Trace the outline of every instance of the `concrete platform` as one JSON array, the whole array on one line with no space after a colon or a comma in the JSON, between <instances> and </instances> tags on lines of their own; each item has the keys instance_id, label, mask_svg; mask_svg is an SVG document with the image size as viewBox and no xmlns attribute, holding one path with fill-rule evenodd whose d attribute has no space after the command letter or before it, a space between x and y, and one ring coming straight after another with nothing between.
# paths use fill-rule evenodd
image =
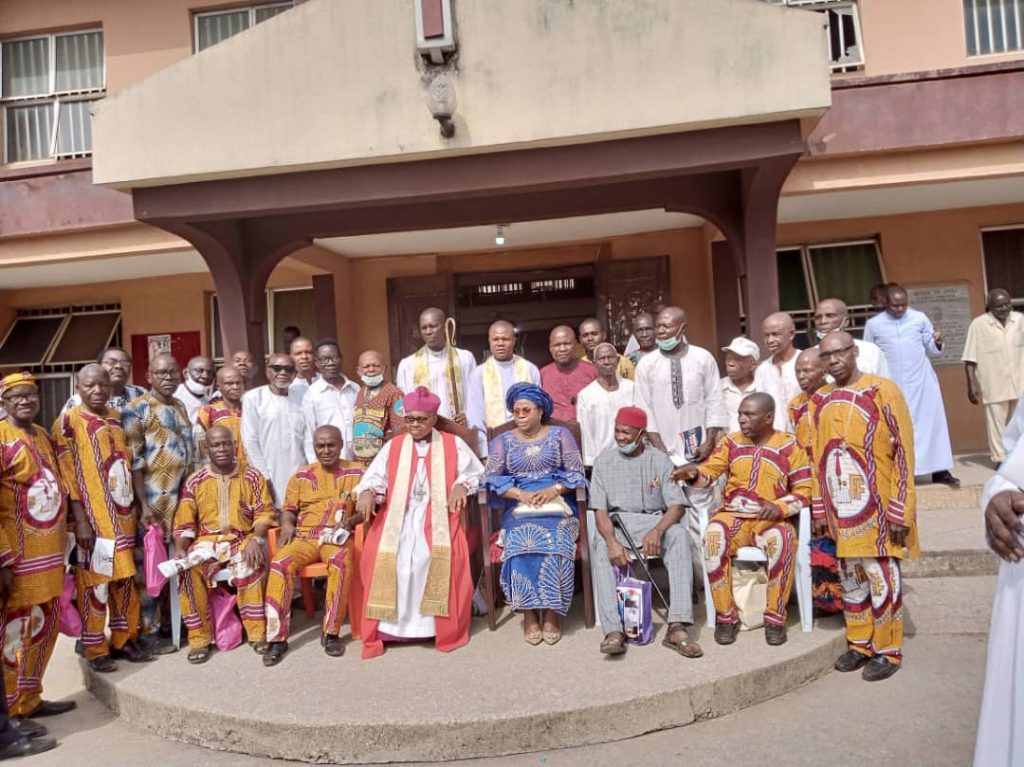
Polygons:
<instances>
[{"instance_id":1,"label":"concrete platform","mask_svg":"<svg viewBox=\"0 0 1024 767\"><path fill-rule=\"evenodd\" d=\"M317 626L302 629L281 665L267 670L247 647L214 655L205 666L190 666L183 652L143 665L124 664L116 674L94 675L83 666L87 688L125 721L166 738L227 751L321 763L429 762L503 755L610 742L728 714L790 691L826 673L844 646L841 619L818 621L813 634L800 633L794 608L788 644L773 649L765 645L762 631L741 634L735 646L719 648L705 629L699 638L706 656L690 661L659 645L665 629L660 624L654 645L632 648L617 660L599 654L600 629L584 630L580 616L570 616L565 637L558 645L531 647L523 642L518 620L508 620L493 633L477 618L470 645L446 656L425 645L390 647L382 658L362 662L358 642L350 645L345 658L327 658L319 647Z\"/></svg>"}]
</instances>

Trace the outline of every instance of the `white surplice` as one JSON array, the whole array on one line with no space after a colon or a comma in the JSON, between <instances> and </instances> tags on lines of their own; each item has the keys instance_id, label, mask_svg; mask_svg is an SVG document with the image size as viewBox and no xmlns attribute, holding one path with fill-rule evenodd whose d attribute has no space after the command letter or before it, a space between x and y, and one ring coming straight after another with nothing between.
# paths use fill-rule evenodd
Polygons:
<instances>
[{"instance_id":1,"label":"white surplice","mask_svg":"<svg viewBox=\"0 0 1024 767\"><path fill-rule=\"evenodd\" d=\"M429 469L425 461L430 445L429 440L415 442L417 461L416 476L410 491L397 550L397 622L379 621L378 631L395 637L410 638L428 638L436 635L435 616L420 614L420 607L426 583L431 553L425 534L426 517L430 496ZM390 451L396 440L389 440L383 447L368 467L354 491L356 497L365 490L371 490L378 496L387 496L389 488L387 473ZM454 437L458 454L456 484L465 484L470 496L476 491L484 473L484 467L464 440Z\"/></svg>"},{"instance_id":2,"label":"white surplice","mask_svg":"<svg viewBox=\"0 0 1024 767\"><path fill-rule=\"evenodd\" d=\"M774 420L774 428L779 431L786 431L788 422L787 406L790 401L802 392L796 378L795 369L796 361L800 352L796 351L790 359L778 364L770 357L759 364L755 371L754 386L755 391L768 394L773 397L775 403Z\"/></svg>"},{"instance_id":3,"label":"white surplice","mask_svg":"<svg viewBox=\"0 0 1024 767\"><path fill-rule=\"evenodd\" d=\"M940 354L934 341L932 323L922 312L909 308L899 320L885 311L869 319L865 328L865 340L876 343L885 355L892 377L906 399L914 431L914 449L915 469L916 475L926 475L953 468L953 460L945 410L937 375L928 357Z\"/></svg>"},{"instance_id":4,"label":"white surplice","mask_svg":"<svg viewBox=\"0 0 1024 767\"><path fill-rule=\"evenodd\" d=\"M619 408L636 405L635 385L633 381L619 378L617 390L611 391L604 388L598 380L592 382L582 389L577 397L577 415L581 430L583 462L587 466L592 466L595 459L604 449L614 444L615 418Z\"/></svg>"},{"instance_id":5,"label":"white surplice","mask_svg":"<svg viewBox=\"0 0 1024 767\"><path fill-rule=\"evenodd\" d=\"M472 371L468 379L466 412L469 426L478 428L478 454L486 456L488 451L487 440L486 407L483 379L485 365L481 364ZM505 361L494 361L500 371L502 394L502 400L510 387L518 382L515 377L515 358ZM524 360L528 366L530 383L541 386L539 369L531 362ZM505 409L506 421L511 419L511 414Z\"/></svg>"},{"instance_id":6,"label":"white surplice","mask_svg":"<svg viewBox=\"0 0 1024 767\"><path fill-rule=\"evenodd\" d=\"M1013 563L1001 561L991 615L985 679L980 712L974 761L975 767L1007 767L1024 764L1024 654L1020 652L1024 636L1024 561ZM1015 443L1006 445L1008 454L1005 467L1024 465L1024 439L1020 439L1024 426L1024 408L1019 404L1007 431ZM982 493L981 506L983 513L991 498L1002 491L1019 489L1024 480L1016 477L1014 482L998 474L987 482Z\"/></svg>"},{"instance_id":7,"label":"white surplice","mask_svg":"<svg viewBox=\"0 0 1024 767\"><path fill-rule=\"evenodd\" d=\"M271 483L275 504L279 509L283 503L288 482L296 471L307 463L304 448L304 441L306 428L301 405L302 395L298 392L290 389L286 395L274 395L266 385L244 393L242 401L241 431L243 446L250 465L259 471Z\"/></svg>"},{"instance_id":8,"label":"white surplice","mask_svg":"<svg viewBox=\"0 0 1024 767\"><path fill-rule=\"evenodd\" d=\"M314 449L313 436L316 429L325 425L333 425L341 431L343 442L341 458L345 460L354 460L352 445L355 402L359 391L359 386L347 378L340 387L330 384L324 377L320 377L310 385L302 399L302 410L306 425L304 447L307 462L314 463L317 459Z\"/></svg>"},{"instance_id":9,"label":"white surplice","mask_svg":"<svg viewBox=\"0 0 1024 767\"><path fill-rule=\"evenodd\" d=\"M416 355L411 355L401 360L397 369L395 383L404 393L410 393L416 389L418 385L423 385L442 400L438 415L450 418L457 414L452 411L449 399L446 372L448 364L448 353L446 349L436 352L426 348L428 382L421 384L415 383ZM463 400L461 404L461 410L466 413L468 392L471 375L476 366L476 362L472 353L466 350L455 348L458 361L456 374L461 376Z\"/></svg>"}]
</instances>

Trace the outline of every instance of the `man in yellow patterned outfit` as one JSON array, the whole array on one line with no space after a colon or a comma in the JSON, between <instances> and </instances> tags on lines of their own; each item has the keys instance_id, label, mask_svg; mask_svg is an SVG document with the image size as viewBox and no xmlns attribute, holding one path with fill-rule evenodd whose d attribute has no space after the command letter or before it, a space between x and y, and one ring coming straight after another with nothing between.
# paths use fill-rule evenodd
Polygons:
<instances>
[{"instance_id":1,"label":"man in yellow patterned outfit","mask_svg":"<svg viewBox=\"0 0 1024 767\"><path fill-rule=\"evenodd\" d=\"M788 403L788 431L796 437L798 443L812 460L813 438L810 418L808 410L810 399L826 382L824 368L817 348L803 350L798 354L795 366L795 373L802 392Z\"/></svg>"},{"instance_id":2,"label":"man in yellow patterned outfit","mask_svg":"<svg viewBox=\"0 0 1024 767\"><path fill-rule=\"evenodd\" d=\"M819 345L820 355L834 382L823 387L812 401L810 411L814 429L813 514L816 535L829 531L835 540L839 562L848 649L835 663L836 670L847 672L863 667L862 678L874 682L893 675L901 665L903 621L900 563L905 547L912 558L918 554L912 425L905 400L896 385L888 379L861 372L857 367L857 348L850 334L839 331L828 334Z\"/></svg>"},{"instance_id":3,"label":"man in yellow patterned outfit","mask_svg":"<svg viewBox=\"0 0 1024 767\"><path fill-rule=\"evenodd\" d=\"M140 623L140 607L133 579L136 570L133 557L137 519L132 509L133 494L130 456L118 412L107 407L110 386L108 372L99 364L90 364L78 371L77 386L82 402L63 413L54 424L53 431L60 471L69 492L79 557L76 569L77 599L83 622L82 640L85 658L96 672L116 671L115 657L123 657L131 662L150 661L151 655L136 645ZM109 646L104 631L109 607L111 637Z\"/></svg>"},{"instance_id":4,"label":"man in yellow patterned outfit","mask_svg":"<svg viewBox=\"0 0 1024 767\"><path fill-rule=\"evenodd\" d=\"M36 381L29 373L16 373L0 381L0 395L9 417L0 423L0 606L0 625L3 631L3 674L7 707L14 727L25 735L23 717L55 715L75 708L74 701L52 702L42 700L42 680L59 631L58 600L63 585L66 523L66 493L60 480L57 461L48 433L33 422L40 410L40 399Z\"/></svg>"},{"instance_id":5,"label":"man in yellow patterned outfit","mask_svg":"<svg viewBox=\"0 0 1024 767\"><path fill-rule=\"evenodd\" d=\"M263 602L266 579L265 534L275 521L275 511L265 478L253 468L238 468L235 439L230 430L223 426L213 426L205 435L210 464L191 475L184 483L174 522L173 533L177 557L184 557L188 551L209 549L213 558L191 568L179 578L179 595L182 616L188 630L191 663L203 663L208 659L213 636L208 589L216 586L212 579L226 568L230 574L229 584L236 588L238 609L249 641L257 652L266 651L266 623Z\"/></svg>"},{"instance_id":6,"label":"man in yellow patterned outfit","mask_svg":"<svg viewBox=\"0 0 1024 767\"><path fill-rule=\"evenodd\" d=\"M271 561L266 600L267 626L270 648L264 655L264 666L276 665L286 653L295 576L301 568L315 562L325 562L329 568L321 639L326 655L341 656L345 650L338 634L345 616L353 572L352 563L353 540L349 538L342 546L321 542L321 535L330 535L343 528L351 531L361 519L353 515L355 500L352 493L363 474L362 464L340 460L342 437L336 426L324 425L314 431L313 444L318 461L301 468L289 481L281 514L280 547Z\"/></svg>"},{"instance_id":7,"label":"man in yellow patterned outfit","mask_svg":"<svg viewBox=\"0 0 1024 767\"><path fill-rule=\"evenodd\" d=\"M811 488L810 468L806 454L791 435L774 429L775 403L771 396L763 393L746 395L740 404L738 414L741 431L726 436L700 466L686 465L672 475L697 487L709 487L723 474L727 475L723 507L711 517L704 535L704 557L716 613L715 641L719 644L733 644L739 629L739 617L733 597L731 558L743 546L757 546L768 558L768 586L764 619L766 644L780 645L786 642L786 605L792 588L797 541L795 529L786 519L810 504Z\"/></svg>"},{"instance_id":8,"label":"man in yellow patterned outfit","mask_svg":"<svg viewBox=\"0 0 1024 767\"><path fill-rule=\"evenodd\" d=\"M241 416L242 404L241 399L244 392L244 380L240 372L231 365L225 365L218 370L216 377L216 384L221 396L202 406L198 413L193 433L198 455L204 462L208 462L208 454L206 446L206 434L213 426L223 426L229 429L233 437L236 448L237 469L243 473L247 465L241 439Z\"/></svg>"}]
</instances>

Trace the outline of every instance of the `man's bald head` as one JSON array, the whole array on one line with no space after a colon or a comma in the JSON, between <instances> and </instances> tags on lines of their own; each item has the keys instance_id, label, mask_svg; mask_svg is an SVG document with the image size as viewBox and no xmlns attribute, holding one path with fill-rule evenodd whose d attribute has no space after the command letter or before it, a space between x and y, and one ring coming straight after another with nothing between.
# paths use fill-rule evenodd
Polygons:
<instances>
[{"instance_id":1,"label":"man's bald head","mask_svg":"<svg viewBox=\"0 0 1024 767\"><path fill-rule=\"evenodd\" d=\"M827 373L833 377L839 386L845 386L855 381L859 376L857 365L858 350L852 337L847 331L835 331L826 335L819 344L819 355Z\"/></svg>"},{"instance_id":2,"label":"man's bald head","mask_svg":"<svg viewBox=\"0 0 1024 767\"><path fill-rule=\"evenodd\" d=\"M741 432L749 439L756 443L760 443L770 436L774 430L774 415L776 404L773 398L766 393L756 392L745 396L741 401L738 410L738 419Z\"/></svg>"},{"instance_id":3,"label":"man's bald head","mask_svg":"<svg viewBox=\"0 0 1024 767\"><path fill-rule=\"evenodd\" d=\"M235 469L237 461L237 448L233 434L230 429L223 426L215 425L206 431L205 440L206 452L210 459L211 466L221 474L230 473Z\"/></svg>"},{"instance_id":4,"label":"man's bald head","mask_svg":"<svg viewBox=\"0 0 1024 767\"><path fill-rule=\"evenodd\" d=\"M685 344L685 333L687 326L686 314L685 310L677 306L668 306L663 308L657 313L655 321L655 330L656 344L660 346L663 351L672 352L681 344Z\"/></svg>"},{"instance_id":5,"label":"man's bald head","mask_svg":"<svg viewBox=\"0 0 1024 767\"><path fill-rule=\"evenodd\" d=\"M206 431L207 441L220 437L225 437L233 440L235 435L226 427L218 425L215 425Z\"/></svg>"},{"instance_id":6,"label":"man's bald head","mask_svg":"<svg viewBox=\"0 0 1024 767\"><path fill-rule=\"evenodd\" d=\"M505 362L511 360L514 355L516 336L515 328L510 322L503 320L497 320L490 325L488 331L488 344L491 355L499 362Z\"/></svg>"},{"instance_id":7,"label":"man's bald head","mask_svg":"<svg viewBox=\"0 0 1024 767\"><path fill-rule=\"evenodd\" d=\"M216 377L217 387L225 399L230 403L234 404L239 402L244 392L245 381L240 371L232 365L225 365L217 371Z\"/></svg>"},{"instance_id":8,"label":"man's bald head","mask_svg":"<svg viewBox=\"0 0 1024 767\"><path fill-rule=\"evenodd\" d=\"M105 367L97 363L89 363L80 368L77 374L76 379L79 384L81 384L84 378L96 375L100 375L109 379L109 374Z\"/></svg>"},{"instance_id":9,"label":"man's bald head","mask_svg":"<svg viewBox=\"0 0 1024 767\"><path fill-rule=\"evenodd\" d=\"M762 331L767 349L777 359L786 359L792 347L795 334L795 325L791 316L784 312L777 312L767 316L762 323Z\"/></svg>"},{"instance_id":10,"label":"man's bald head","mask_svg":"<svg viewBox=\"0 0 1024 767\"><path fill-rule=\"evenodd\" d=\"M819 302L814 311L814 323L815 329L821 336L833 331L843 329L848 322L848 308L844 301L836 298L828 298Z\"/></svg>"},{"instance_id":11,"label":"man's bald head","mask_svg":"<svg viewBox=\"0 0 1024 767\"><path fill-rule=\"evenodd\" d=\"M902 318L905 314L908 307L908 293L905 288L896 284L892 284L887 291L886 306L886 312L891 316L897 319Z\"/></svg>"},{"instance_id":12,"label":"man's bald head","mask_svg":"<svg viewBox=\"0 0 1024 767\"><path fill-rule=\"evenodd\" d=\"M569 325L558 325L549 332L549 352L556 365L561 368L569 368L574 364L576 357L576 336L574 331Z\"/></svg>"},{"instance_id":13,"label":"man's bald head","mask_svg":"<svg viewBox=\"0 0 1024 767\"><path fill-rule=\"evenodd\" d=\"M425 345L434 352L439 351L446 346L445 326L447 317L444 311L437 307L430 307L422 311L419 317L419 327L420 335Z\"/></svg>"},{"instance_id":14,"label":"man's bald head","mask_svg":"<svg viewBox=\"0 0 1024 767\"><path fill-rule=\"evenodd\" d=\"M987 309L1000 323L1005 323L1012 309L1012 300L1010 294L1005 289L993 289L988 294L986 304Z\"/></svg>"},{"instance_id":15,"label":"man's bald head","mask_svg":"<svg viewBox=\"0 0 1024 767\"><path fill-rule=\"evenodd\" d=\"M315 430L313 434L313 449L318 461L327 470L332 471L338 466L343 442L341 432L335 425L323 425Z\"/></svg>"},{"instance_id":16,"label":"man's bald head","mask_svg":"<svg viewBox=\"0 0 1024 767\"><path fill-rule=\"evenodd\" d=\"M800 352L797 357L795 365L795 375L802 391L808 394L818 390L825 382L825 370L818 348L811 348Z\"/></svg>"},{"instance_id":17,"label":"man's bald head","mask_svg":"<svg viewBox=\"0 0 1024 767\"><path fill-rule=\"evenodd\" d=\"M749 402L757 411L762 413L767 412L774 414L775 406L774 398L769 394L761 392L755 392L745 396L741 402Z\"/></svg>"}]
</instances>

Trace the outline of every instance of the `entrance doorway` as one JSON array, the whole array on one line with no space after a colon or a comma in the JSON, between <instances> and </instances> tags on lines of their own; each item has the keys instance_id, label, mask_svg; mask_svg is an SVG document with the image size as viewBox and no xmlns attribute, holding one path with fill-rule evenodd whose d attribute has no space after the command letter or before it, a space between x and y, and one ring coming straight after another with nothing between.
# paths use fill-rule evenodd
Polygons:
<instances>
[{"instance_id":1,"label":"entrance doorway","mask_svg":"<svg viewBox=\"0 0 1024 767\"><path fill-rule=\"evenodd\" d=\"M671 303L667 255L640 259L599 262L538 269L443 274L417 277L389 278L388 283L391 357L393 364L422 346L417 327L419 314L429 306L443 307L456 321L459 346L472 352L479 363L488 355L487 330L492 321L502 319L511 322L518 330L517 352L541 367L549 362L548 334L555 325L566 324L576 328L584 318L596 316L607 326L611 341L622 350L630 336L632 316L657 304Z\"/></svg>"}]
</instances>

